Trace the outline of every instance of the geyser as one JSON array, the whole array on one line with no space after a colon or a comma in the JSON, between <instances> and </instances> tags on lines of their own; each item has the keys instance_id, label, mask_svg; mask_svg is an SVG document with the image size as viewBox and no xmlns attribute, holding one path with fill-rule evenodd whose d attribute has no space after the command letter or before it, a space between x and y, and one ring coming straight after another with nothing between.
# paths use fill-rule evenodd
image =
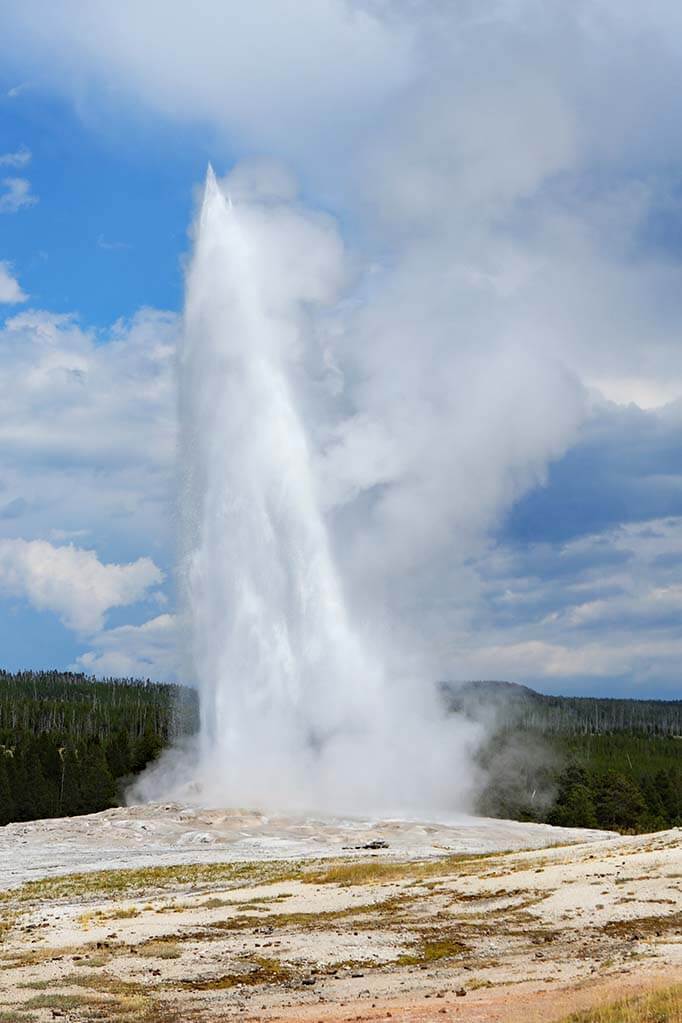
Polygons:
<instances>
[{"instance_id":1,"label":"geyser","mask_svg":"<svg viewBox=\"0 0 682 1023\"><path fill-rule=\"evenodd\" d=\"M286 205L231 204L209 168L187 283L184 338L179 360L182 479L180 580L189 639L188 654L201 697L201 738L199 776L203 802L344 810L379 810L452 801L453 793L461 792L462 772L474 736L445 726L429 687L416 688L387 679L381 658L353 624L330 540L315 473L314 444L306 419L312 385L306 373L309 307L334 301L340 278L341 246L330 227Z\"/></svg>"}]
</instances>

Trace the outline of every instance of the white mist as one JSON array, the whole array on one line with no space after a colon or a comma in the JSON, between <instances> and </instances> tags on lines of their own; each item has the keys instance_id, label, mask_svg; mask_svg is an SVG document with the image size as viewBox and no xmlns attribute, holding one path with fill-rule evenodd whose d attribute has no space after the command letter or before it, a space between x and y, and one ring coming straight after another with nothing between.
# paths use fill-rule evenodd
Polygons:
<instances>
[{"instance_id":1,"label":"white mist","mask_svg":"<svg viewBox=\"0 0 682 1023\"><path fill-rule=\"evenodd\" d=\"M184 340L179 362L182 478L180 579L189 638L189 659L201 698L201 731L198 779L202 802L336 810L384 810L449 802L462 789L462 772L474 734L444 727L429 686L418 691L388 680L376 651L369 649L354 626L331 549L304 419L308 306L333 301L341 276L342 252L330 227L287 206L231 205L209 168L187 284Z\"/></svg>"}]
</instances>

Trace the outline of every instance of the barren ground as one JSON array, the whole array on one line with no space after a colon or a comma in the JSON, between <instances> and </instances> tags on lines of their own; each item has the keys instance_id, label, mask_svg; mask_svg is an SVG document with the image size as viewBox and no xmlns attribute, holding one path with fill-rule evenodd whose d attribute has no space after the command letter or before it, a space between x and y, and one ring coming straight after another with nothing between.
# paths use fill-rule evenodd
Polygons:
<instances>
[{"instance_id":1,"label":"barren ground","mask_svg":"<svg viewBox=\"0 0 682 1023\"><path fill-rule=\"evenodd\" d=\"M570 1011L625 991L682 979L682 830L637 837L609 837L493 822L428 825L415 822L275 821L253 814L191 811L173 806L0 828L0 1021L109 1019L130 1023L240 1020L321 1021L373 1020L552 1021ZM500 852L500 845L544 845L530 851ZM388 850L356 849L373 841L388 841ZM203 844L194 837L202 829L213 838ZM586 836L590 841L547 847ZM95 871L98 851L103 870Z\"/></svg>"}]
</instances>

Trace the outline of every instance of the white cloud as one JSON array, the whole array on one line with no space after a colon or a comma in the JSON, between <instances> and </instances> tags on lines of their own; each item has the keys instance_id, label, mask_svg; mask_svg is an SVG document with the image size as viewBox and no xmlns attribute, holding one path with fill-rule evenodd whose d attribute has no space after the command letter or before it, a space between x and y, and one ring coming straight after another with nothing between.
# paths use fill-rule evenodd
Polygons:
<instances>
[{"instance_id":1,"label":"white cloud","mask_svg":"<svg viewBox=\"0 0 682 1023\"><path fill-rule=\"evenodd\" d=\"M13 274L11 265L6 261L0 261L0 303L13 304L20 303L26 301L28 297L23 291Z\"/></svg>"},{"instance_id":2,"label":"white cloud","mask_svg":"<svg viewBox=\"0 0 682 1023\"><path fill-rule=\"evenodd\" d=\"M621 647L611 649L600 642L575 647L538 640L527 641L491 646L460 657L459 666L466 678L509 678L521 681L543 678L555 678L596 677L622 674L631 667L631 652Z\"/></svg>"},{"instance_id":3,"label":"white cloud","mask_svg":"<svg viewBox=\"0 0 682 1023\"><path fill-rule=\"evenodd\" d=\"M672 699L677 698L682 638L633 637L625 635L615 641L605 637L575 645L533 640L492 646L459 656L459 664L463 673L460 677L470 679L508 679L544 688L550 685L553 691L569 694L575 685L588 680L593 691L606 690L610 679L627 680L627 695L647 699L647 687L654 684L660 694L666 688Z\"/></svg>"},{"instance_id":4,"label":"white cloud","mask_svg":"<svg viewBox=\"0 0 682 1023\"><path fill-rule=\"evenodd\" d=\"M619 377L621 376L596 377L588 381L594 387L608 400L621 405L627 405L632 403L645 410L657 409L678 399L682 393L682 376L678 370L666 380L656 375Z\"/></svg>"},{"instance_id":5,"label":"white cloud","mask_svg":"<svg viewBox=\"0 0 682 1023\"><path fill-rule=\"evenodd\" d=\"M172 525L170 513L175 445L175 409L174 366L177 316L152 310L141 310L129 323L119 322L107 332L86 331L71 317L30 310L9 318L0 330L0 443L4 451L0 477L8 501L21 498L27 509L13 525L15 536L28 538L48 536L53 529L80 535L85 529L112 548L138 552L152 551L164 561L167 556Z\"/></svg>"},{"instance_id":6,"label":"white cloud","mask_svg":"<svg viewBox=\"0 0 682 1023\"><path fill-rule=\"evenodd\" d=\"M610 678L636 695L651 683L674 694L679 685L679 659L682 649L679 624L682 607L682 589L677 580L682 559L682 520L672 518L625 525L563 544L536 544L529 547L493 546L479 561L478 569L485 582L476 602L477 627L474 631L467 622L457 633L444 627L454 616L446 612L440 632L432 632L433 642L441 646L442 663L450 663L449 678L505 678L542 687L555 681L554 690L567 692L586 679L596 679L607 692Z\"/></svg>"},{"instance_id":7,"label":"white cloud","mask_svg":"<svg viewBox=\"0 0 682 1023\"><path fill-rule=\"evenodd\" d=\"M102 627L105 613L112 608L133 604L146 596L149 590L162 582L163 575L151 559L141 558L131 564L105 564L99 561L96 552L71 545L56 547L46 541L38 540L0 539L0 588L6 595L27 599L35 609L54 611L68 628L81 632L95 632Z\"/></svg>"},{"instance_id":8,"label":"white cloud","mask_svg":"<svg viewBox=\"0 0 682 1023\"><path fill-rule=\"evenodd\" d=\"M16 168L25 166L30 162L32 154L26 147L22 147L18 150L10 153L0 154L0 166L12 167Z\"/></svg>"},{"instance_id":9,"label":"white cloud","mask_svg":"<svg viewBox=\"0 0 682 1023\"><path fill-rule=\"evenodd\" d=\"M31 184L27 179L16 177L5 177L0 183L4 190L0 195L0 213L17 213L20 209L30 207L38 203L38 198L31 191Z\"/></svg>"},{"instance_id":10,"label":"white cloud","mask_svg":"<svg viewBox=\"0 0 682 1023\"><path fill-rule=\"evenodd\" d=\"M377 112L386 93L402 85L410 68L410 42L399 23L393 26L375 15L369 6L335 0L298 0L295 11L275 0L246 4L204 0L192 11L184 3L149 0L143 5L127 0L113 5L98 3L84 7L76 0L65 0L58 11L28 2L25 9L7 12L3 34L8 59L15 59L15 46L25 55L34 54L36 79L69 80L71 85L86 80L114 86L114 95L149 104L153 110L174 119L219 124L223 136L257 149L311 151L323 134L335 149L341 125L351 131L354 123L367 123Z\"/></svg>"},{"instance_id":11,"label":"white cloud","mask_svg":"<svg viewBox=\"0 0 682 1023\"><path fill-rule=\"evenodd\" d=\"M78 658L75 669L100 676L151 678L156 680L181 681L181 676L178 669L177 638L178 627L176 617L170 614L163 614L138 626L126 625L103 631L91 640L91 648Z\"/></svg>"},{"instance_id":12,"label":"white cloud","mask_svg":"<svg viewBox=\"0 0 682 1023\"><path fill-rule=\"evenodd\" d=\"M117 241L110 241L106 239L101 235L97 238L97 246L106 251L123 251L128 250L132 247L128 243Z\"/></svg>"},{"instance_id":13,"label":"white cloud","mask_svg":"<svg viewBox=\"0 0 682 1023\"><path fill-rule=\"evenodd\" d=\"M17 98L25 91L30 87L30 83L26 82L22 82L17 85L12 87L8 90L6 94L9 99L13 99Z\"/></svg>"}]
</instances>

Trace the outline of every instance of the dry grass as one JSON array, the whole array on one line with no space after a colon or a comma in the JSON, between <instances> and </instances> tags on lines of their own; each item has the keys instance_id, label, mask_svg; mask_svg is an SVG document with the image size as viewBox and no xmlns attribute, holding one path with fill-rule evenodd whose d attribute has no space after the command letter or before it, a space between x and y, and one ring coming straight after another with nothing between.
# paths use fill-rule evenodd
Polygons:
<instances>
[{"instance_id":1,"label":"dry grass","mask_svg":"<svg viewBox=\"0 0 682 1023\"><path fill-rule=\"evenodd\" d=\"M104 896L127 897L176 888L199 889L224 884L227 888L293 881L314 884L358 885L403 880L417 881L473 872L482 861L494 860L506 854L496 853L453 855L426 861L385 862L379 859L348 862L347 860L233 862L122 869L73 874L27 882L18 888L0 892L0 903L27 903Z\"/></svg>"},{"instance_id":2,"label":"dry grass","mask_svg":"<svg viewBox=\"0 0 682 1023\"><path fill-rule=\"evenodd\" d=\"M111 961L113 954L111 951L103 951L84 956L82 959L77 960L73 962L74 967L97 968L105 966Z\"/></svg>"},{"instance_id":3,"label":"dry grass","mask_svg":"<svg viewBox=\"0 0 682 1023\"><path fill-rule=\"evenodd\" d=\"M80 947L73 946L47 948L32 948L2 956L2 962L5 967L11 969L38 966L46 962L52 961L83 952Z\"/></svg>"},{"instance_id":4,"label":"dry grass","mask_svg":"<svg viewBox=\"0 0 682 1023\"><path fill-rule=\"evenodd\" d=\"M109 911L88 911L81 914L77 917L77 921L84 930L88 930L92 926L100 926L110 921L122 919L131 919L140 915L140 910L136 907L122 907Z\"/></svg>"},{"instance_id":5,"label":"dry grass","mask_svg":"<svg viewBox=\"0 0 682 1023\"><path fill-rule=\"evenodd\" d=\"M21 1008L32 1009L51 1009L64 1012L95 1005L108 1005L104 1000L95 1001L92 997L78 994L64 994L51 992L47 994L36 995L23 1003Z\"/></svg>"},{"instance_id":6,"label":"dry grass","mask_svg":"<svg viewBox=\"0 0 682 1023\"><path fill-rule=\"evenodd\" d=\"M123 896L180 887L192 889L220 884L230 887L248 884L259 884L300 878L303 864L280 861L260 862L234 862L211 864L190 864L102 871L66 875L27 882L18 888L0 892L0 903L46 901L94 896Z\"/></svg>"},{"instance_id":7,"label":"dry grass","mask_svg":"<svg viewBox=\"0 0 682 1023\"><path fill-rule=\"evenodd\" d=\"M182 952L179 943L175 940L153 939L137 946L137 954L145 957L161 959L176 959L181 957Z\"/></svg>"},{"instance_id":8,"label":"dry grass","mask_svg":"<svg viewBox=\"0 0 682 1023\"><path fill-rule=\"evenodd\" d=\"M442 878L467 872L470 867L503 854L495 853L453 855L433 860L390 862L378 860L363 860L351 862L332 862L308 870L301 874L300 880L309 884L334 884L345 887L349 886L382 883L393 881L409 881L418 882L432 878Z\"/></svg>"},{"instance_id":9,"label":"dry grass","mask_svg":"<svg viewBox=\"0 0 682 1023\"><path fill-rule=\"evenodd\" d=\"M624 999L599 1007L574 1014L566 1018L564 1023L682 1023L682 985L675 985L671 987Z\"/></svg>"},{"instance_id":10,"label":"dry grass","mask_svg":"<svg viewBox=\"0 0 682 1023\"><path fill-rule=\"evenodd\" d=\"M8 936L16 924L18 914L13 912L4 912L0 918L0 942Z\"/></svg>"}]
</instances>

